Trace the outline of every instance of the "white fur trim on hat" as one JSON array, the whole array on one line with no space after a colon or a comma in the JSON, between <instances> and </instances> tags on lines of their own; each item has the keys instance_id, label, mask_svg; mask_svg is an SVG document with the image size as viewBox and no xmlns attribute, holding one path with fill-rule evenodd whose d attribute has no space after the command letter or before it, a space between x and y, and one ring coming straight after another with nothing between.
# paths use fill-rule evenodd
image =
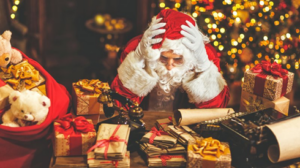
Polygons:
<instances>
[{"instance_id":1,"label":"white fur trim on hat","mask_svg":"<svg viewBox=\"0 0 300 168\"><path fill-rule=\"evenodd\" d=\"M152 69L150 73L149 73L144 69L143 68L143 63L139 62L137 58L135 56L135 52L131 51L126 57L120 66L119 65L118 72L119 78L124 86L132 92L140 97L142 96L146 96L156 85L158 81L159 77L158 76Z\"/></svg>"},{"instance_id":2,"label":"white fur trim on hat","mask_svg":"<svg viewBox=\"0 0 300 168\"><path fill-rule=\"evenodd\" d=\"M218 68L211 61L211 64L209 68L205 71L200 74L197 78L190 80L183 80L182 86L185 91L186 91L189 98L189 102L192 103L200 103L208 101L214 98L223 90L225 85L227 85L221 74L218 72Z\"/></svg>"}]
</instances>

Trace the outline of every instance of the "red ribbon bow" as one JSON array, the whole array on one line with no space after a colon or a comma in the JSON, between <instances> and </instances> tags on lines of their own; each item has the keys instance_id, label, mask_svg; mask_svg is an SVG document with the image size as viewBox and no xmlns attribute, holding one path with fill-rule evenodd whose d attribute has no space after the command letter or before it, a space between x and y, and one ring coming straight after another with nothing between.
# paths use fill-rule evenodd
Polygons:
<instances>
[{"instance_id":1,"label":"red ribbon bow","mask_svg":"<svg viewBox=\"0 0 300 168\"><path fill-rule=\"evenodd\" d=\"M158 130L154 127L152 127L150 133L152 133L151 137L149 139L149 143L152 144L154 140L155 137L158 136L164 135L168 135L168 133L163 131L163 130L158 131L160 130Z\"/></svg>"},{"instance_id":2,"label":"red ribbon bow","mask_svg":"<svg viewBox=\"0 0 300 168\"><path fill-rule=\"evenodd\" d=\"M106 160L107 158L107 153L109 146L110 142L124 142L127 146L127 141L124 139L120 139L120 137L119 136L115 136L116 132L117 132L121 125L118 125L111 136L109 137L111 138L107 139L98 140L95 145L90 148L87 152L88 153L92 151L93 150L98 147L100 148L105 147L104 156Z\"/></svg>"},{"instance_id":3,"label":"red ribbon bow","mask_svg":"<svg viewBox=\"0 0 300 168\"><path fill-rule=\"evenodd\" d=\"M252 72L257 73L264 73L269 74L275 77L282 77L286 75L287 73L288 75L288 71L284 69L282 69L281 65L275 62L271 63L267 61L263 61L265 60L261 61L261 63L256 65L256 66L251 69Z\"/></svg>"},{"instance_id":4,"label":"red ribbon bow","mask_svg":"<svg viewBox=\"0 0 300 168\"><path fill-rule=\"evenodd\" d=\"M85 117L81 116L74 118L73 117L71 113L69 113L59 119L60 120L55 121L61 124L59 125L55 125L55 131L64 134L64 135L66 139L69 135L76 134L91 132L93 132L95 131L94 126L93 124L87 121Z\"/></svg>"},{"instance_id":5,"label":"red ribbon bow","mask_svg":"<svg viewBox=\"0 0 300 168\"><path fill-rule=\"evenodd\" d=\"M177 155L160 155L162 156L157 156L158 159L159 157L162 161L162 166L167 166L167 160L169 160L173 158L183 158L183 156Z\"/></svg>"}]
</instances>

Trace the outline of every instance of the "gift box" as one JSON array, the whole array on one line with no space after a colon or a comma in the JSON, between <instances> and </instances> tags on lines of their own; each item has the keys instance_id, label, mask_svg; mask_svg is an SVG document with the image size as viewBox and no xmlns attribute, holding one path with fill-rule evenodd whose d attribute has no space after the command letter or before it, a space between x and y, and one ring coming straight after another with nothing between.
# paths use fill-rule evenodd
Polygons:
<instances>
[{"instance_id":1,"label":"gift box","mask_svg":"<svg viewBox=\"0 0 300 168\"><path fill-rule=\"evenodd\" d=\"M54 140L53 144L54 150L54 155L57 156L66 156L85 155L90 147L91 147L95 144L96 136L96 132L94 128L94 126L91 120L87 120L82 116L78 116L80 117L73 118L71 113L70 113L57 120L54 123Z\"/></svg>"},{"instance_id":2,"label":"gift box","mask_svg":"<svg viewBox=\"0 0 300 168\"><path fill-rule=\"evenodd\" d=\"M244 76L244 82L242 87L242 91L246 91L247 92L273 101L283 96L288 93L292 90L292 88L294 77L294 73L290 72L286 71L288 70L281 69L281 66L275 62L271 64L271 63L266 61L262 61L262 63L257 65L253 68L251 70L245 71Z\"/></svg>"},{"instance_id":3,"label":"gift box","mask_svg":"<svg viewBox=\"0 0 300 168\"><path fill-rule=\"evenodd\" d=\"M188 142L187 155L187 168L231 168L231 156L230 149L228 143L222 142L216 139L209 137L209 138L202 139L204 138L199 138L198 137L196 141L190 141Z\"/></svg>"},{"instance_id":4,"label":"gift box","mask_svg":"<svg viewBox=\"0 0 300 168\"><path fill-rule=\"evenodd\" d=\"M185 147L180 144L176 144L175 147L169 148L168 149L160 148L154 145L147 143L140 143L140 147L143 152L147 154L147 156L151 157L152 156L160 155L164 155L185 154L186 152Z\"/></svg>"},{"instance_id":5,"label":"gift box","mask_svg":"<svg viewBox=\"0 0 300 168\"><path fill-rule=\"evenodd\" d=\"M245 112L253 112L269 108L272 108L280 112L285 115L288 115L290 100L285 97L282 97L273 101L271 101L262 97L249 93L245 91L242 91L240 106L240 110L238 111Z\"/></svg>"},{"instance_id":6,"label":"gift box","mask_svg":"<svg viewBox=\"0 0 300 168\"><path fill-rule=\"evenodd\" d=\"M33 91L35 91L41 94L42 95L43 95L47 96L46 87L46 86L47 85L43 84L41 85L40 85L36 87L31 89Z\"/></svg>"},{"instance_id":7,"label":"gift box","mask_svg":"<svg viewBox=\"0 0 300 168\"><path fill-rule=\"evenodd\" d=\"M160 155L158 156L148 157L148 167L174 167L178 168L185 167L186 165L186 160L184 156L185 155Z\"/></svg>"},{"instance_id":8,"label":"gift box","mask_svg":"<svg viewBox=\"0 0 300 168\"><path fill-rule=\"evenodd\" d=\"M169 127L169 131L170 135L174 137L182 144L186 146L188 143L188 141L195 140L196 137L199 136L198 134L187 126L181 126L177 127L171 126L167 126Z\"/></svg>"},{"instance_id":9,"label":"gift box","mask_svg":"<svg viewBox=\"0 0 300 168\"><path fill-rule=\"evenodd\" d=\"M3 72L0 72L0 79L1 79L11 86L13 89L21 91L21 90L26 89L30 90L31 89L35 87L40 85L45 82L45 78L30 64L29 64L27 60L25 60L20 63L15 65L11 65L7 68L1 68Z\"/></svg>"},{"instance_id":10,"label":"gift box","mask_svg":"<svg viewBox=\"0 0 300 168\"><path fill-rule=\"evenodd\" d=\"M81 115L100 114L104 114L103 109L103 104L102 104L98 102L98 98L101 93L101 89L109 89L109 87L108 83L103 83L100 81L96 79L89 80L87 79L82 79L77 82L72 84L73 89L72 93L74 110L77 115Z\"/></svg>"},{"instance_id":11,"label":"gift box","mask_svg":"<svg viewBox=\"0 0 300 168\"><path fill-rule=\"evenodd\" d=\"M160 119L156 120L155 124L158 130L162 130L166 132L168 132L169 128L167 127L170 125L172 125L172 117L167 117L169 118Z\"/></svg>"},{"instance_id":12,"label":"gift box","mask_svg":"<svg viewBox=\"0 0 300 168\"><path fill-rule=\"evenodd\" d=\"M163 148L171 148L175 146L177 142L177 139L171 136L166 132L157 130L155 127L153 127L150 132L146 133L142 138L140 141L145 143L149 143L160 147Z\"/></svg>"},{"instance_id":13,"label":"gift box","mask_svg":"<svg viewBox=\"0 0 300 168\"><path fill-rule=\"evenodd\" d=\"M129 125L117 124L108 124L104 123L100 125L98 129L97 140L96 144L89 149L87 153L94 151L95 157L96 159L115 160L122 160L125 158L125 154L127 150L127 145L130 132L130 128Z\"/></svg>"},{"instance_id":14,"label":"gift box","mask_svg":"<svg viewBox=\"0 0 300 168\"><path fill-rule=\"evenodd\" d=\"M96 168L100 167L107 168L129 168L130 166L130 153L131 152L127 151L123 160L105 160L95 159L95 155L94 152L89 152L87 156L87 162L89 166L89 168L95 167Z\"/></svg>"},{"instance_id":15,"label":"gift box","mask_svg":"<svg viewBox=\"0 0 300 168\"><path fill-rule=\"evenodd\" d=\"M1 110L8 106L9 104L8 95L9 97L9 95L13 90L10 86L0 79L0 110Z\"/></svg>"}]
</instances>

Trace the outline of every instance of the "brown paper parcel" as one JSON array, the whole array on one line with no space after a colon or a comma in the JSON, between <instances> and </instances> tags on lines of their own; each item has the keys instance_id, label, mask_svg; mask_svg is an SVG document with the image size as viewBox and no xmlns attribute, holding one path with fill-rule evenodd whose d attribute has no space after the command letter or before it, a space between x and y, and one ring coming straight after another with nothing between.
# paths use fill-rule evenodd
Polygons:
<instances>
[{"instance_id":1,"label":"brown paper parcel","mask_svg":"<svg viewBox=\"0 0 300 168\"><path fill-rule=\"evenodd\" d=\"M173 124L177 126L182 126L194 124L204 121L209 120L216 119L220 117L223 117L234 112L235 111L231 108L214 108L210 109L179 109L173 113Z\"/></svg>"},{"instance_id":2,"label":"brown paper parcel","mask_svg":"<svg viewBox=\"0 0 300 168\"><path fill-rule=\"evenodd\" d=\"M249 93L245 91L242 91L240 106L240 112L252 112L261 110L269 108L272 108L276 110L285 115L288 115L290 100L285 97L282 97L276 100L272 101L269 100L259 96Z\"/></svg>"},{"instance_id":3,"label":"brown paper parcel","mask_svg":"<svg viewBox=\"0 0 300 168\"><path fill-rule=\"evenodd\" d=\"M75 84L74 82L73 85L73 93L72 91L73 97L74 109L77 115L81 115L100 114L104 114L103 110L103 106L100 102L99 104L98 100L97 100L100 94L94 93L84 92L74 86Z\"/></svg>"},{"instance_id":4,"label":"brown paper parcel","mask_svg":"<svg viewBox=\"0 0 300 168\"><path fill-rule=\"evenodd\" d=\"M299 132L300 128L300 117L290 119L265 126L270 129L274 135L277 141L277 145L271 145L268 150L268 156L270 161L274 163L283 161L300 157L300 151L299 153L300 145L300 136Z\"/></svg>"}]
</instances>

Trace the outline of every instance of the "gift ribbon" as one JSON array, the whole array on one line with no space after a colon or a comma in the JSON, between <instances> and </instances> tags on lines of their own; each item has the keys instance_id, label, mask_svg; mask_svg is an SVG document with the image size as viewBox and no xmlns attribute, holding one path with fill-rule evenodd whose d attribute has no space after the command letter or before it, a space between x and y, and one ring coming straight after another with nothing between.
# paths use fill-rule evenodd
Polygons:
<instances>
[{"instance_id":1,"label":"gift ribbon","mask_svg":"<svg viewBox=\"0 0 300 168\"><path fill-rule=\"evenodd\" d=\"M221 144L220 141L217 140L212 138L213 137L208 137L210 138L206 138L194 145L192 145L192 150L196 153L200 154L203 158L205 160L215 161L222 155L229 154L230 152L229 148L226 146Z\"/></svg>"},{"instance_id":2,"label":"gift ribbon","mask_svg":"<svg viewBox=\"0 0 300 168\"><path fill-rule=\"evenodd\" d=\"M5 86L7 84L2 80L0 78L0 87Z\"/></svg>"},{"instance_id":3,"label":"gift ribbon","mask_svg":"<svg viewBox=\"0 0 300 168\"><path fill-rule=\"evenodd\" d=\"M288 71L284 69L282 69L281 65L276 63L277 62L272 63L263 60L261 63L252 68L251 71L255 73L259 73L255 78L254 90L252 91L257 95L263 97L265 83L267 75L271 75L275 78L280 77L284 80L283 81L281 96L285 95L286 93L287 86L288 80L288 75L287 77Z\"/></svg>"},{"instance_id":4,"label":"gift ribbon","mask_svg":"<svg viewBox=\"0 0 300 168\"><path fill-rule=\"evenodd\" d=\"M74 118L73 117L71 113L69 113L62 117L58 120L55 121L60 124L56 125L54 125L54 130L64 135L65 139L68 139L69 137L70 151L70 155L82 155L82 133L95 132L94 125L89 122L82 116L81 116Z\"/></svg>"},{"instance_id":5,"label":"gift ribbon","mask_svg":"<svg viewBox=\"0 0 300 168\"><path fill-rule=\"evenodd\" d=\"M157 156L154 158L160 158L162 161L162 166L166 167L167 165L167 160L169 160L173 158L185 158L183 156L177 155L160 155L162 156Z\"/></svg>"},{"instance_id":6,"label":"gift ribbon","mask_svg":"<svg viewBox=\"0 0 300 168\"><path fill-rule=\"evenodd\" d=\"M82 79L75 83L75 87L76 86L82 90L80 91L85 91L93 93L99 94L103 93L101 91L101 88L110 89L109 85L107 84L109 83L102 83L100 80L96 79L89 80L87 79Z\"/></svg>"},{"instance_id":7,"label":"gift ribbon","mask_svg":"<svg viewBox=\"0 0 300 168\"><path fill-rule=\"evenodd\" d=\"M11 65L7 68L2 68L3 72L7 74L12 74L14 78L15 79L9 79L5 81L10 84L16 89L20 82L20 80L24 80L25 84L25 85L29 86L34 82L32 81L38 82L39 80L39 71L36 70L33 66L29 64L27 60L26 60L21 63L16 65Z\"/></svg>"},{"instance_id":8,"label":"gift ribbon","mask_svg":"<svg viewBox=\"0 0 300 168\"><path fill-rule=\"evenodd\" d=\"M92 151L93 150L98 147L100 148L105 147L104 156L106 160L107 158L107 154L109 147L110 142L124 142L127 146L127 141L124 139L120 139L120 137L119 136L115 136L116 133L119 129L121 125L117 125L117 126L112 135L111 135L109 139L105 139L97 140L96 144L90 148L87 152L88 153Z\"/></svg>"},{"instance_id":9,"label":"gift ribbon","mask_svg":"<svg viewBox=\"0 0 300 168\"><path fill-rule=\"evenodd\" d=\"M163 131L164 130L158 130L154 127L152 127L150 133L152 133L152 134L149 139L149 143L152 144L156 136L166 135L170 135L168 133Z\"/></svg>"}]
</instances>

